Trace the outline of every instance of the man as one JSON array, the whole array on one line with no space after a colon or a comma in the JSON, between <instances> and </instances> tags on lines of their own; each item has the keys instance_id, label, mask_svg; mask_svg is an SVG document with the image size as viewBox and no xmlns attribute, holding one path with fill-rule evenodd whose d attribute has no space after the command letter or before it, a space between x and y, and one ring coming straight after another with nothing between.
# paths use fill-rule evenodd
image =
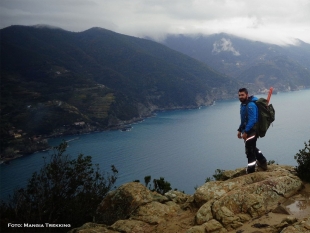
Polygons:
<instances>
[{"instance_id":1,"label":"man","mask_svg":"<svg viewBox=\"0 0 310 233\"><path fill-rule=\"evenodd\" d=\"M238 93L239 99L241 103L240 107L240 111L241 123L238 129L237 137L240 139L244 139L245 143L245 152L247 156L248 160L247 173L255 172L256 161L258 166L260 166L263 170L267 170L267 162L261 151L257 147L256 149L257 133L255 127L258 120L258 109L256 105L253 101L259 100L257 99L259 98L252 96L249 97L247 88L241 88Z\"/></svg>"}]
</instances>

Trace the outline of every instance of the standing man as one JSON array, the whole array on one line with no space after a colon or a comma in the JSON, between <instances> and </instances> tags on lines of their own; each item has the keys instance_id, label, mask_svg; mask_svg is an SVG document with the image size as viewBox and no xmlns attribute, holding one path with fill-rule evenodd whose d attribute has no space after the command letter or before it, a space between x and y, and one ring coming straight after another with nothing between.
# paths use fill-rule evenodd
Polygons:
<instances>
[{"instance_id":1,"label":"standing man","mask_svg":"<svg viewBox=\"0 0 310 233\"><path fill-rule=\"evenodd\" d=\"M241 103L240 107L240 111L241 123L238 129L237 137L240 139L244 139L245 143L245 152L247 156L248 160L247 173L255 172L256 161L258 166L260 166L263 170L267 170L267 162L261 151L257 147L256 149L257 133L255 127L258 120L258 109L256 105L253 101L259 100L258 98L253 96L248 96L248 90L245 88L241 88L238 93L239 99Z\"/></svg>"}]
</instances>

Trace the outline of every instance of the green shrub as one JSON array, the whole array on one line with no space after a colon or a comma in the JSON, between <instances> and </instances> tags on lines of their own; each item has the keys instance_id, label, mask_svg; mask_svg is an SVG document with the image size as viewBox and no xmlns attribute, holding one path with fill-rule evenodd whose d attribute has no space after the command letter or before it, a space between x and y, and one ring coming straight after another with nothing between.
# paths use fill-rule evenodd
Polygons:
<instances>
[{"instance_id":1,"label":"green shrub","mask_svg":"<svg viewBox=\"0 0 310 233\"><path fill-rule=\"evenodd\" d=\"M153 181L154 187L154 191L155 191L163 195L164 194L172 189L171 186L171 184L167 181L165 181L163 177L160 177L160 179L154 179Z\"/></svg>"},{"instance_id":2,"label":"green shrub","mask_svg":"<svg viewBox=\"0 0 310 233\"><path fill-rule=\"evenodd\" d=\"M146 188L147 186L148 188L148 184L149 184L151 180L151 176L145 176L144 179Z\"/></svg>"},{"instance_id":3,"label":"green shrub","mask_svg":"<svg viewBox=\"0 0 310 233\"><path fill-rule=\"evenodd\" d=\"M216 168L215 173L213 176L216 181L218 181L222 180L223 176L223 172L226 171L221 169L217 169Z\"/></svg>"},{"instance_id":4,"label":"green shrub","mask_svg":"<svg viewBox=\"0 0 310 233\"><path fill-rule=\"evenodd\" d=\"M273 160L269 160L267 164L270 165L275 164L275 161Z\"/></svg>"},{"instance_id":5,"label":"green shrub","mask_svg":"<svg viewBox=\"0 0 310 233\"><path fill-rule=\"evenodd\" d=\"M305 142L304 141L305 148L301 150L299 150L299 154L298 152L294 157L298 164L298 165L295 169L299 178L305 181L310 182L310 170L309 172L310 166L310 141L309 139L308 144Z\"/></svg>"},{"instance_id":6,"label":"green shrub","mask_svg":"<svg viewBox=\"0 0 310 233\"><path fill-rule=\"evenodd\" d=\"M223 179L223 173L225 170L220 169L216 169L214 174L212 176L214 177L207 177L205 181L205 183L212 181L222 181Z\"/></svg>"},{"instance_id":7,"label":"green shrub","mask_svg":"<svg viewBox=\"0 0 310 233\"><path fill-rule=\"evenodd\" d=\"M207 177L205 181L205 183L215 180L213 178L209 177Z\"/></svg>"},{"instance_id":8,"label":"green shrub","mask_svg":"<svg viewBox=\"0 0 310 233\"><path fill-rule=\"evenodd\" d=\"M70 159L69 155L64 154L68 144L64 142L55 148L55 152L51 156L50 161L45 163L41 170L34 173L28 182L27 186L14 192L7 202L1 201L1 228L10 223L18 223L41 224L49 223L70 224L72 228L79 226L83 223L92 221L97 207L106 195L113 187L116 181L118 172L112 164L111 169L113 173L112 175L101 173L98 165L93 166L91 156L85 156L81 154L75 159ZM56 228L52 231L63 231L67 232L70 228ZM47 228L39 228L31 230L41 232L50 230Z\"/></svg>"},{"instance_id":9,"label":"green shrub","mask_svg":"<svg viewBox=\"0 0 310 233\"><path fill-rule=\"evenodd\" d=\"M151 184L150 185L151 177L150 175L149 175L147 176L145 176L144 179L145 185L149 190L158 192L158 193L163 195L164 194L169 191L172 190L171 185L171 184L162 177L159 178L161 179L153 179L153 188ZM138 179L137 182L140 182ZM176 188L175 190L177 190Z\"/></svg>"}]
</instances>

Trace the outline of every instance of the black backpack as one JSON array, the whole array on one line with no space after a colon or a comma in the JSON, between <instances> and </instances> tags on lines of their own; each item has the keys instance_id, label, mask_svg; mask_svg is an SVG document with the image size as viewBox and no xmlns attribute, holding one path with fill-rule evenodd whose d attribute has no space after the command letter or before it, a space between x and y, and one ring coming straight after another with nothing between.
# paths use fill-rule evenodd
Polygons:
<instances>
[{"instance_id":1,"label":"black backpack","mask_svg":"<svg viewBox=\"0 0 310 233\"><path fill-rule=\"evenodd\" d=\"M264 137L268 129L271 124L275 119L275 109L274 109L272 104L270 104L268 105L267 101L265 98L261 98L256 101L253 101L256 105L258 109L258 121L255 128L259 137Z\"/></svg>"}]
</instances>

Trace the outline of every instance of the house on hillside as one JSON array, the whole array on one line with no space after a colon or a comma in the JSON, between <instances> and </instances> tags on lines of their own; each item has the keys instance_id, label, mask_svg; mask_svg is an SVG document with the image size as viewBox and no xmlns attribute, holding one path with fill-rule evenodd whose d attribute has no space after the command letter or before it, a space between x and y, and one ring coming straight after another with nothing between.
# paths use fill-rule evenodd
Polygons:
<instances>
[{"instance_id":1,"label":"house on hillside","mask_svg":"<svg viewBox=\"0 0 310 233\"><path fill-rule=\"evenodd\" d=\"M81 121L83 122L75 122L74 125L77 126L84 126L85 124L85 122Z\"/></svg>"}]
</instances>

